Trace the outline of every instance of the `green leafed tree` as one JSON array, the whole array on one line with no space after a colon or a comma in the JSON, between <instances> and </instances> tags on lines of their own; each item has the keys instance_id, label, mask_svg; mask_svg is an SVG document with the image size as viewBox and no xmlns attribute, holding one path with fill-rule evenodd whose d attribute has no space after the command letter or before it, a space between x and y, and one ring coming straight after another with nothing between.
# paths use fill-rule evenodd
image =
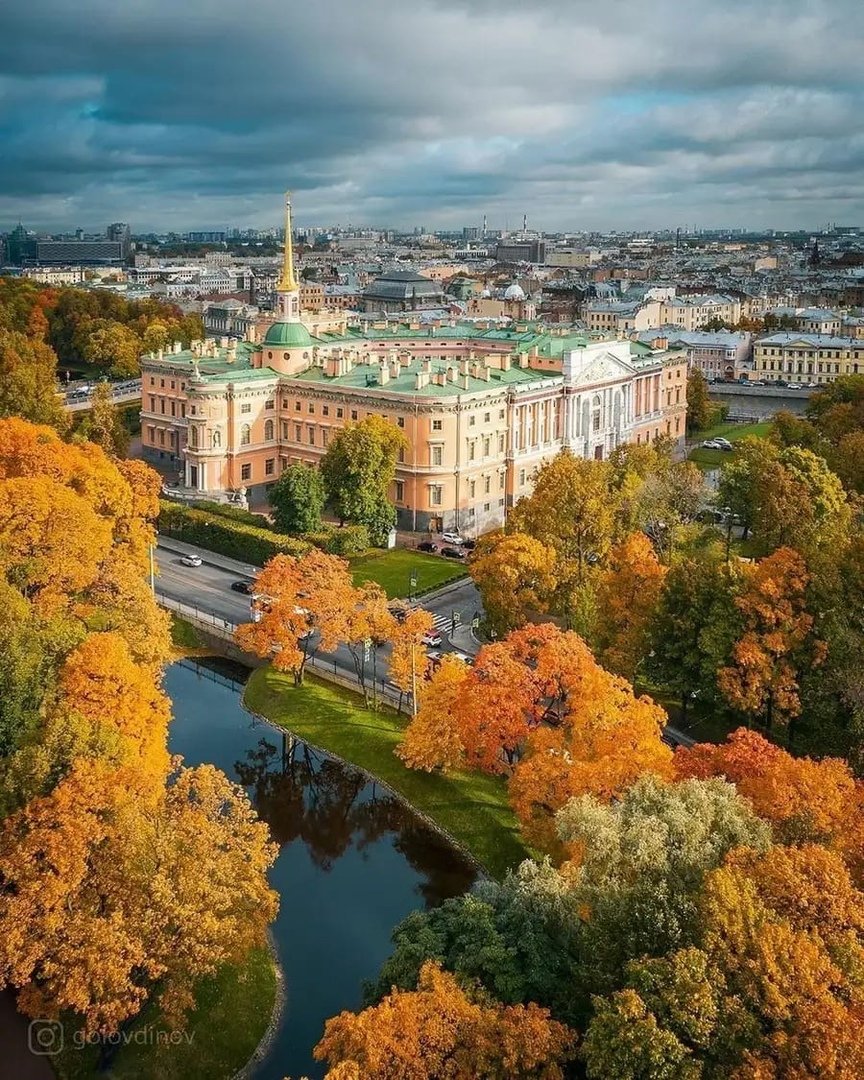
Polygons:
<instances>
[{"instance_id":1,"label":"green leafed tree","mask_svg":"<svg viewBox=\"0 0 864 1080\"><path fill-rule=\"evenodd\" d=\"M300 534L319 530L321 523L321 514L324 503L324 483L319 470L304 463L295 463L284 470L269 494L275 525L280 531L291 534Z\"/></svg>"},{"instance_id":2,"label":"green leafed tree","mask_svg":"<svg viewBox=\"0 0 864 1080\"><path fill-rule=\"evenodd\" d=\"M18 416L33 422L63 428L64 418L57 391L56 376L57 357L50 346L21 332L0 330L0 417Z\"/></svg>"},{"instance_id":3,"label":"green leafed tree","mask_svg":"<svg viewBox=\"0 0 864 1080\"><path fill-rule=\"evenodd\" d=\"M132 377L140 372L139 361L142 350L141 342L137 334L128 327L118 322L100 320L92 329L88 329L84 336L83 349L84 359L104 369L110 374L120 377Z\"/></svg>"},{"instance_id":4,"label":"green leafed tree","mask_svg":"<svg viewBox=\"0 0 864 1080\"><path fill-rule=\"evenodd\" d=\"M705 378L701 371L694 367L688 372L687 387L687 412L686 423L688 434L704 429L710 426L713 413L713 408L708 395L708 386Z\"/></svg>"},{"instance_id":5,"label":"green leafed tree","mask_svg":"<svg viewBox=\"0 0 864 1080\"><path fill-rule=\"evenodd\" d=\"M104 382L97 385L91 397L91 407L84 416L76 433L80 437L98 445L111 457L124 457L128 449L129 441L129 434L114 403L110 383Z\"/></svg>"},{"instance_id":6,"label":"green leafed tree","mask_svg":"<svg viewBox=\"0 0 864 1080\"><path fill-rule=\"evenodd\" d=\"M400 453L408 444L405 435L398 427L378 416L371 416L340 431L331 442L321 462L321 470L328 501L342 524L346 522L368 526L373 543L382 544L396 519L395 509L389 500L389 491L395 477L396 464Z\"/></svg>"}]
</instances>

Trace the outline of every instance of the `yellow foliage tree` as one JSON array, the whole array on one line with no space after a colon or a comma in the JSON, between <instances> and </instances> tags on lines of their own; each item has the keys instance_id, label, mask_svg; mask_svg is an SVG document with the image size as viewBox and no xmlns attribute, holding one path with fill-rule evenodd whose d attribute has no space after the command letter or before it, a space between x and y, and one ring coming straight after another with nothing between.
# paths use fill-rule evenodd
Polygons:
<instances>
[{"instance_id":1,"label":"yellow foliage tree","mask_svg":"<svg viewBox=\"0 0 864 1080\"><path fill-rule=\"evenodd\" d=\"M523 533L507 533L498 533L481 538L469 566L471 576L481 593L488 622L500 636L524 624L532 614L548 613L550 599L557 585L557 578L555 573L556 553L554 549Z\"/></svg>"},{"instance_id":2,"label":"yellow foliage tree","mask_svg":"<svg viewBox=\"0 0 864 1080\"><path fill-rule=\"evenodd\" d=\"M444 654L437 670L420 690L418 713L409 725L396 753L410 768L427 771L454 768L462 764L464 753L459 718L460 703L469 673L467 665L454 654Z\"/></svg>"},{"instance_id":3,"label":"yellow foliage tree","mask_svg":"<svg viewBox=\"0 0 864 1080\"><path fill-rule=\"evenodd\" d=\"M599 660L610 670L632 681L640 662L647 656L650 625L658 605L667 568L660 563L648 537L642 531L630 534L610 551L607 566L599 580L597 596L597 619L596 628Z\"/></svg>"}]
</instances>

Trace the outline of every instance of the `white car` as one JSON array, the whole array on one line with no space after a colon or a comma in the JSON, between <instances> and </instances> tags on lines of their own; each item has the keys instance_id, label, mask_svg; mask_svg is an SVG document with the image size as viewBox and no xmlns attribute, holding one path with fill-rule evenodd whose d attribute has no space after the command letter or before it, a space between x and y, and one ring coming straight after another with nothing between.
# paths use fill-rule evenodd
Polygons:
<instances>
[{"instance_id":1,"label":"white car","mask_svg":"<svg viewBox=\"0 0 864 1080\"><path fill-rule=\"evenodd\" d=\"M465 542L458 532L444 532L442 535L442 541L445 543L460 546Z\"/></svg>"},{"instance_id":2,"label":"white car","mask_svg":"<svg viewBox=\"0 0 864 1080\"><path fill-rule=\"evenodd\" d=\"M181 557L180 561L183 565L191 567L200 567L202 564L202 560L200 556L193 554L188 554Z\"/></svg>"},{"instance_id":3,"label":"white car","mask_svg":"<svg viewBox=\"0 0 864 1080\"><path fill-rule=\"evenodd\" d=\"M721 449L719 442L715 439L710 439L702 442L702 448L709 449Z\"/></svg>"},{"instance_id":4,"label":"white car","mask_svg":"<svg viewBox=\"0 0 864 1080\"><path fill-rule=\"evenodd\" d=\"M433 648L439 647L442 643L442 636L435 630L423 635L421 639L423 645Z\"/></svg>"}]
</instances>

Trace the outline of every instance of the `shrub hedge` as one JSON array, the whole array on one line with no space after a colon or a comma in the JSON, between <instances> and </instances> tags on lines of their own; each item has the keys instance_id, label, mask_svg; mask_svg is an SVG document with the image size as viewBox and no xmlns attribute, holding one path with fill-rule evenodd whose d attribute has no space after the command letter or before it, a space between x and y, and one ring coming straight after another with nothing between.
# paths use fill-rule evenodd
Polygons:
<instances>
[{"instance_id":1,"label":"shrub hedge","mask_svg":"<svg viewBox=\"0 0 864 1080\"><path fill-rule=\"evenodd\" d=\"M209 502L198 503L193 507L161 499L158 527L160 533L223 555L261 566L276 554L300 556L315 546L329 553L348 558L363 554L369 547L368 529L357 525L340 528L325 528L302 537L294 537L279 533L270 528L265 517L237 508Z\"/></svg>"},{"instance_id":2,"label":"shrub hedge","mask_svg":"<svg viewBox=\"0 0 864 1080\"><path fill-rule=\"evenodd\" d=\"M277 554L300 556L310 550L311 545L302 539L282 535L258 526L249 524L207 511L160 499L158 530L165 535L238 560L261 566Z\"/></svg>"}]
</instances>

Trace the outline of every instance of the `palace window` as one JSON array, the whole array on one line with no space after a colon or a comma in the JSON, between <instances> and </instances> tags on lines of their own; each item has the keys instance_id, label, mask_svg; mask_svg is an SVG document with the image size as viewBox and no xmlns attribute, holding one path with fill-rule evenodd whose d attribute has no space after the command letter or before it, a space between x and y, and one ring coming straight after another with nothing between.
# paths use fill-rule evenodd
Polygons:
<instances>
[{"instance_id":1,"label":"palace window","mask_svg":"<svg viewBox=\"0 0 864 1080\"><path fill-rule=\"evenodd\" d=\"M351 420L355 422L358 418L358 414L357 410L351 410Z\"/></svg>"},{"instance_id":2,"label":"palace window","mask_svg":"<svg viewBox=\"0 0 864 1080\"><path fill-rule=\"evenodd\" d=\"M241 465L241 480L247 481L251 479L251 475L252 469L251 463L246 463Z\"/></svg>"},{"instance_id":3,"label":"palace window","mask_svg":"<svg viewBox=\"0 0 864 1080\"><path fill-rule=\"evenodd\" d=\"M302 427L298 423L295 427L295 434L294 441L301 442L302 438Z\"/></svg>"},{"instance_id":4,"label":"palace window","mask_svg":"<svg viewBox=\"0 0 864 1080\"><path fill-rule=\"evenodd\" d=\"M443 421L440 419L433 419L432 424L432 431L441 431L443 426Z\"/></svg>"},{"instance_id":5,"label":"palace window","mask_svg":"<svg viewBox=\"0 0 864 1080\"><path fill-rule=\"evenodd\" d=\"M265 403L265 410L273 410L275 407L275 399L268 399Z\"/></svg>"},{"instance_id":6,"label":"palace window","mask_svg":"<svg viewBox=\"0 0 864 1080\"><path fill-rule=\"evenodd\" d=\"M264 437L265 441L269 441L273 440L274 436L274 426L273 421L268 419L265 423L264 430Z\"/></svg>"},{"instance_id":7,"label":"palace window","mask_svg":"<svg viewBox=\"0 0 864 1080\"><path fill-rule=\"evenodd\" d=\"M309 402L308 407L308 413L310 414L314 414L315 412L315 406L314 402Z\"/></svg>"},{"instance_id":8,"label":"palace window","mask_svg":"<svg viewBox=\"0 0 864 1080\"><path fill-rule=\"evenodd\" d=\"M344 414L344 409L341 407L337 407L336 414L337 418L343 418Z\"/></svg>"},{"instance_id":9,"label":"palace window","mask_svg":"<svg viewBox=\"0 0 864 1080\"><path fill-rule=\"evenodd\" d=\"M265 460L265 475L268 476L274 475L275 471L275 459L271 458Z\"/></svg>"},{"instance_id":10,"label":"palace window","mask_svg":"<svg viewBox=\"0 0 864 1080\"><path fill-rule=\"evenodd\" d=\"M299 400L295 402L295 411L302 411L302 404Z\"/></svg>"},{"instance_id":11,"label":"palace window","mask_svg":"<svg viewBox=\"0 0 864 1080\"><path fill-rule=\"evenodd\" d=\"M214 429L211 433L211 447L215 449L221 448L221 431L218 429Z\"/></svg>"},{"instance_id":12,"label":"palace window","mask_svg":"<svg viewBox=\"0 0 864 1080\"><path fill-rule=\"evenodd\" d=\"M329 406L325 404L325 405L322 406L322 415L326 417L327 416L329 416Z\"/></svg>"},{"instance_id":13,"label":"palace window","mask_svg":"<svg viewBox=\"0 0 864 1080\"><path fill-rule=\"evenodd\" d=\"M249 445L251 441L251 429L249 424L242 424L240 432L240 445ZM192 431L195 431L193 427Z\"/></svg>"},{"instance_id":14,"label":"palace window","mask_svg":"<svg viewBox=\"0 0 864 1080\"><path fill-rule=\"evenodd\" d=\"M240 409L241 414L247 414L251 413L251 403L242 403Z\"/></svg>"},{"instance_id":15,"label":"palace window","mask_svg":"<svg viewBox=\"0 0 864 1080\"><path fill-rule=\"evenodd\" d=\"M396 480L395 485L395 499L398 503L404 501L404 482Z\"/></svg>"},{"instance_id":16,"label":"palace window","mask_svg":"<svg viewBox=\"0 0 864 1080\"><path fill-rule=\"evenodd\" d=\"M308 441L310 445L315 445L315 428L312 424L307 427Z\"/></svg>"},{"instance_id":17,"label":"palace window","mask_svg":"<svg viewBox=\"0 0 864 1080\"><path fill-rule=\"evenodd\" d=\"M405 417L399 416L396 421L399 428L405 428Z\"/></svg>"},{"instance_id":18,"label":"palace window","mask_svg":"<svg viewBox=\"0 0 864 1080\"><path fill-rule=\"evenodd\" d=\"M474 499L476 488L476 482L472 479L469 483L469 497Z\"/></svg>"},{"instance_id":19,"label":"palace window","mask_svg":"<svg viewBox=\"0 0 864 1080\"><path fill-rule=\"evenodd\" d=\"M440 466L443 462L443 447L439 445L431 446L431 452L430 463L434 466Z\"/></svg>"},{"instance_id":20,"label":"palace window","mask_svg":"<svg viewBox=\"0 0 864 1080\"><path fill-rule=\"evenodd\" d=\"M430 505L435 506L440 506L442 503L442 485L430 485L429 492L429 497Z\"/></svg>"}]
</instances>

